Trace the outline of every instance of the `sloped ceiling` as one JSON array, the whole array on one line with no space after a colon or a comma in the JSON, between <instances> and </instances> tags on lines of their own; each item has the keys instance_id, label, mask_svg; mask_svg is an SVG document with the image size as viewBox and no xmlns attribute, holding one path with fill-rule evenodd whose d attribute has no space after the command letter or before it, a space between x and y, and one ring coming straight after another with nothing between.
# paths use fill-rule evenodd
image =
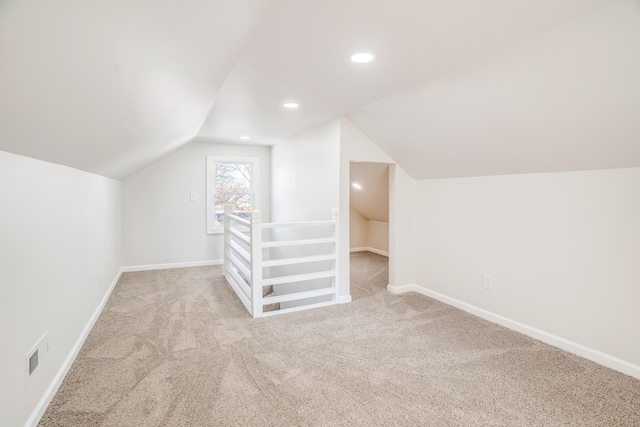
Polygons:
<instances>
[{"instance_id":1,"label":"sloped ceiling","mask_svg":"<svg viewBox=\"0 0 640 427\"><path fill-rule=\"evenodd\" d=\"M370 220L385 222L389 222L389 165L380 163L353 162L350 166L350 181L359 185L360 188L356 188L352 185L350 189L350 206L356 210L364 217Z\"/></svg>"},{"instance_id":2,"label":"sloped ceiling","mask_svg":"<svg viewBox=\"0 0 640 427\"><path fill-rule=\"evenodd\" d=\"M311 127L345 115L415 178L426 178L636 166L640 166L639 129L636 118L640 109L640 56L640 3L636 0L421 0L231 0L117 0L94 2L75 0L5 0L0 6L0 149L119 178L192 139L232 142L245 134L256 144L275 144ZM375 53L375 62L365 65L350 64L347 55L361 49ZM291 100L301 103L300 110L283 111L281 103Z\"/></svg>"},{"instance_id":3,"label":"sloped ceiling","mask_svg":"<svg viewBox=\"0 0 640 427\"><path fill-rule=\"evenodd\" d=\"M197 134L213 102L266 4L265 0L119 0L97 1L71 0L22 0L5 3L0 12L0 149L105 175L119 178L186 142Z\"/></svg>"},{"instance_id":4,"label":"sloped ceiling","mask_svg":"<svg viewBox=\"0 0 640 427\"><path fill-rule=\"evenodd\" d=\"M640 1L622 1L525 41L518 45L412 88L374 102L349 114L349 118L415 178L436 178L617 168L640 166L640 56L633 52L640 52Z\"/></svg>"}]
</instances>

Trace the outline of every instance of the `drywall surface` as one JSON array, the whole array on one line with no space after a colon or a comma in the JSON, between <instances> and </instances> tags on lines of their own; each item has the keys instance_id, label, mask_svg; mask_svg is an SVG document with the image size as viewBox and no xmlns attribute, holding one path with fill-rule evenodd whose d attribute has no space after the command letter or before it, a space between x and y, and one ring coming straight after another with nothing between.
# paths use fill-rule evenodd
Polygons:
<instances>
[{"instance_id":1,"label":"drywall surface","mask_svg":"<svg viewBox=\"0 0 640 427\"><path fill-rule=\"evenodd\" d=\"M369 224L369 220L366 218L358 211L352 207L350 207L349 226L350 248L364 248L368 246Z\"/></svg>"},{"instance_id":2,"label":"drywall surface","mask_svg":"<svg viewBox=\"0 0 640 427\"><path fill-rule=\"evenodd\" d=\"M378 250L379 251L388 253L389 249L389 223L380 221L369 220L367 225L368 227L368 234L367 247Z\"/></svg>"},{"instance_id":3,"label":"drywall surface","mask_svg":"<svg viewBox=\"0 0 640 427\"><path fill-rule=\"evenodd\" d=\"M626 169L418 181L416 190L418 215L416 226L416 283L439 293L640 366L640 341L637 334L640 321L640 220L640 168ZM493 275L493 290L483 290L483 274Z\"/></svg>"},{"instance_id":4,"label":"drywall surface","mask_svg":"<svg viewBox=\"0 0 640 427\"><path fill-rule=\"evenodd\" d=\"M0 151L0 202L2 215L0 221L0 340L2 347L0 354L0 426L24 426L59 371L121 268L121 182L63 166ZM39 365L25 386L25 355L48 330L49 349L39 351Z\"/></svg>"},{"instance_id":5,"label":"drywall surface","mask_svg":"<svg viewBox=\"0 0 640 427\"><path fill-rule=\"evenodd\" d=\"M124 262L126 266L163 264L219 260L223 259L223 234L207 234L206 221L206 155L260 157L260 209L263 213L263 219L268 220L270 216L270 147L235 144L226 144L206 142L192 142L123 179L123 214ZM196 201L190 201L191 192L196 192Z\"/></svg>"},{"instance_id":6,"label":"drywall surface","mask_svg":"<svg viewBox=\"0 0 640 427\"><path fill-rule=\"evenodd\" d=\"M373 249L380 253L389 253L389 223L385 222L370 220L365 217L357 210L350 206L349 229L350 249Z\"/></svg>"},{"instance_id":7,"label":"drywall surface","mask_svg":"<svg viewBox=\"0 0 640 427\"><path fill-rule=\"evenodd\" d=\"M349 266L349 230L345 229L349 222L349 210L345 208L349 205L350 179L350 162L368 162L387 163L391 164L389 171L389 222L390 226L389 235L389 278L390 284L395 285L414 283L413 268L413 243L414 193L415 181L386 154L346 118L340 118L340 206L346 207L340 211L340 223L346 225L340 228L340 266ZM350 282L349 268L340 268L340 280L343 285ZM346 296L346 287L343 286L341 295Z\"/></svg>"},{"instance_id":8,"label":"drywall surface","mask_svg":"<svg viewBox=\"0 0 640 427\"><path fill-rule=\"evenodd\" d=\"M331 219L333 209L338 207L339 159L339 122L335 121L325 125L300 134L286 141L272 147L272 217L274 222L301 221L318 221ZM319 228L288 228L272 230L272 238L278 240L297 240L302 238L323 237L330 237L334 231L332 227ZM269 255L275 258L314 255L327 252L332 249L332 244L325 245L297 246L272 249ZM327 270L331 268L330 261L273 268L270 271L272 277ZM291 284L282 284L274 286L274 293L285 294L303 289L308 290L326 287L331 280L326 278ZM281 304L282 308L300 305L300 301Z\"/></svg>"},{"instance_id":9,"label":"drywall surface","mask_svg":"<svg viewBox=\"0 0 640 427\"><path fill-rule=\"evenodd\" d=\"M272 148L272 216L274 221L299 221L326 220L330 219L331 210L338 207L339 161L339 126L337 121L301 134Z\"/></svg>"}]
</instances>

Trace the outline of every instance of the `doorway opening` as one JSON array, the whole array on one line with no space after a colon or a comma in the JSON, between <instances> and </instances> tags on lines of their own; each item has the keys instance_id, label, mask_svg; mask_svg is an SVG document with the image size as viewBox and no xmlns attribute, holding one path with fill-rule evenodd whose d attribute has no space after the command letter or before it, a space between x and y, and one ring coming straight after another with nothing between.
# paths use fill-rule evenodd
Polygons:
<instances>
[{"instance_id":1,"label":"doorway opening","mask_svg":"<svg viewBox=\"0 0 640 427\"><path fill-rule=\"evenodd\" d=\"M390 165L385 163L359 162L350 162L349 228L350 254L350 288L352 299L362 298L386 291L389 280L389 183Z\"/></svg>"}]
</instances>

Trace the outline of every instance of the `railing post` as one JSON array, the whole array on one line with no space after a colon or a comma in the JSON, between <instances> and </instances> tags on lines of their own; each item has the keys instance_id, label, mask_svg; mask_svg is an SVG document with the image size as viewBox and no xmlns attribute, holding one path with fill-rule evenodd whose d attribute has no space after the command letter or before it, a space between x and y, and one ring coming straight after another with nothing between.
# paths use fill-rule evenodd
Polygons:
<instances>
[{"instance_id":1,"label":"railing post","mask_svg":"<svg viewBox=\"0 0 640 427\"><path fill-rule=\"evenodd\" d=\"M251 227L250 231L251 249L251 274L252 310L252 315L254 318L263 316L262 297L263 299L262 272L262 238L261 215L260 211L252 211L251 216Z\"/></svg>"},{"instance_id":2,"label":"railing post","mask_svg":"<svg viewBox=\"0 0 640 427\"><path fill-rule=\"evenodd\" d=\"M223 252L224 256L223 263L223 276L226 277L227 273L229 258L229 250L228 245L229 247L230 233L229 229L231 226L230 221L226 220L226 215L232 213L232 207L228 205L225 205L224 208L223 222L224 238L224 247Z\"/></svg>"},{"instance_id":3,"label":"railing post","mask_svg":"<svg viewBox=\"0 0 640 427\"><path fill-rule=\"evenodd\" d=\"M340 240L339 235L339 212L338 208L333 208L331 212L331 220L335 222L334 228L335 236L335 255L336 255L334 263L335 276L333 280L335 291L333 298L335 303L339 303L339 291L340 293L339 284L339 244Z\"/></svg>"}]
</instances>

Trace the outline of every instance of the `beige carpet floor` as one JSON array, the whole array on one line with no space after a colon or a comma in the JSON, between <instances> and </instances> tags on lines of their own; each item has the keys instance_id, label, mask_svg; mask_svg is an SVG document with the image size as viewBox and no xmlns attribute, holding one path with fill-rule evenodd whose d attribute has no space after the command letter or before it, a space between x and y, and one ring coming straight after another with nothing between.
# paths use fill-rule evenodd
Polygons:
<instances>
[{"instance_id":1,"label":"beige carpet floor","mask_svg":"<svg viewBox=\"0 0 640 427\"><path fill-rule=\"evenodd\" d=\"M478 318L427 297L414 294L395 296L386 292L387 259L370 253L352 254L352 303L262 319L252 319L222 277L220 266L124 274L71 369L41 421L40 426L538 426L640 426L640 385L639 381Z\"/></svg>"}]
</instances>

